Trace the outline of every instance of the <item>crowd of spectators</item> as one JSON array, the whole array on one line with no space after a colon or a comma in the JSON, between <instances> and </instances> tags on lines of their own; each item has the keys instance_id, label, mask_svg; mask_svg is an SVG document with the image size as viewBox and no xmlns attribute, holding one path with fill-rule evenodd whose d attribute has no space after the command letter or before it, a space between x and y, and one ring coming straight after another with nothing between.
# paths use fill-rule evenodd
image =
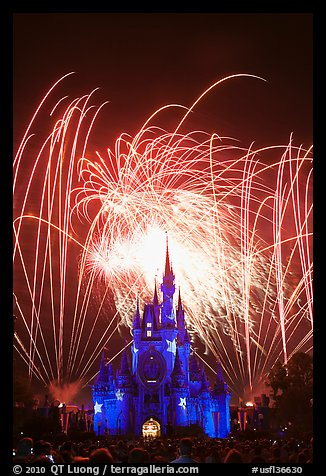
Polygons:
<instances>
[{"instance_id":1,"label":"crowd of spectators","mask_svg":"<svg viewBox=\"0 0 326 476\"><path fill-rule=\"evenodd\" d=\"M202 463L269 463L273 464L282 463L296 464L313 463L313 439L302 441L295 438L274 440L267 439L247 440L223 439L210 439L197 437L173 438L158 438L150 440L141 438L128 440L107 438L101 440L81 442L74 442L68 439L61 444L57 444L41 440L34 441L27 436L18 441L13 456L14 463L24 463L35 464L54 463L58 464L71 463L77 464L128 463L136 464L149 463L160 464L191 463L195 464Z\"/></svg>"}]
</instances>

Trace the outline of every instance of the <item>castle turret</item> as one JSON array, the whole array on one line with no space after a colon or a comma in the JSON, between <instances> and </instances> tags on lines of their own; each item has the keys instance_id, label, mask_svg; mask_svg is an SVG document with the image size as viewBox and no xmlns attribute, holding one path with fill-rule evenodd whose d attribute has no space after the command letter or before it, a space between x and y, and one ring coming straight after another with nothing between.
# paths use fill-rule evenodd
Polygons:
<instances>
[{"instance_id":1,"label":"castle turret","mask_svg":"<svg viewBox=\"0 0 326 476\"><path fill-rule=\"evenodd\" d=\"M136 310L134 315L132 332L133 338L133 342L131 347L132 355L132 374L134 375L136 371L138 363L138 353L140 345L141 335L142 331L141 326L141 320L139 308L139 299L137 295L136 306Z\"/></svg>"},{"instance_id":2,"label":"castle turret","mask_svg":"<svg viewBox=\"0 0 326 476\"><path fill-rule=\"evenodd\" d=\"M139 299L137 295L136 306L136 310L134 315L133 324L133 330L142 328L141 327L141 323L139 307Z\"/></svg>"},{"instance_id":3,"label":"castle turret","mask_svg":"<svg viewBox=\"0 0 326 476\"><path fill-rule=\"evenodd\" d=\"M114 385L114 375L112 363L108 363L106 364L107 368L107 372L108 384L111 389Z\"/></svg>"},{"instance_id":4,"label":"castle turret","mask_svg":"<svg viewBox=\"0 0 326 476\"><path fill-rule=\"evenodd\" d=\"M175 314L173 304L173 298L175 290L175 286L174 282L175 278L170 261L169 255L168 242L168 238L166 238L166 252L165 269L163 277L163 282L161 285L161 289L163 296L162 308L161 319L161 323L162 327L174 328L176 323L175 320Z\"/></svg>"},{"instance_id":5,"label":"castle turret","mask_svg":"<svg viewBox=\"0 0 326 476\"><path fill-rule=\"evenodd\" d=\"M157 337L157 333L159 329L159 326L155 312L153 304L146 304L144 308L144 314L142 322L142 339L154 339Z\"/></svg>"},{"instance_id":6,"label":"castle turret","mask_svg":"<svg viewBox=\"0 0 326 476\"><path fill-rule=\"evenodd\" d=\"M179 355L178 347L176 350L176 352L174 366L173 370L171 374L171 378L172 386L177 388L181 387L185 387L187 379L186 380L186 375L182 367L182 364Z\"/></svg>"},{"instance_id":7,"label":"castle turret","mask_svg":"<svg viewBox=\"0 0 326 476\"><path fill-rule=\"evenodd\" d=\"M227 384L224 379L223 375L222 368L220 361L218 359L217 364L217 372L214 387L214 394L219 394L223 393L224 394L228 393L228 388Z\"/></svg>"},{"instance_id":8,"label":"castle turret","mask_svg":"<svg viewBox=\"0 0 326 476\"><path fill-rule=\"evenodd\" d=\"M185 315L182 303L181 296L181 292L179 287L178 307L177 308L176 318L178 334L177 337L177 343L179 350L179 354L183 367L186 371L187 381L189 380L189 372L188 372L190 352L190 340L189 335L186 328L185 321Z\"/></svg>"},{"instance_id":9,"label":"castle turret","mask_svg":"<svg viewBox=\"0 0 326 476\"><path fill-rule=\"evenodd\" d=\"M173 401L172 405L173 407L174 421L174 425L179 426L183 426L187 425L189 421L188 416L189 392L189 388L187 384L187 376L182 367L182 363L179 356L178 347L176 353L174 366L173 370L171 374L171 393Z\"/></svg>"},{"instance_id":10,"label":"castle turret","mask_svg":"<svg viewBox=\"0 0 326 476\"><path fill-rule=\"evenodd\" d=\"M132 408L133 388L132 376L128 360L127 350L126 345L121 358L119 371L117 377L116 390L115 394L116 402L115 410L116 418L116 434L128 434L132 429L132 417L130 409Z\"/></svg>"},{"instance_id":11,"label":"castle turret","mask_svg":"<svg viewBox=\"0 0 326 476\"><path fill-rule=\"evenodd\" d=\"M127 348L125 347L121 358L119 371L117 377L117 387L126 387L131 385L132 381L132 376L128 360L127 352Z\"/></svg>"},{"instance_id":12,"label":"castle turret","mask_svg":"<svg viewBox=\"0 0 326 476\"><path fill-rule=\"evenodd\" d=\"M205 372L204 365L203 363L201 374L201 394L205 394L209 395L209 389L210 385Z\"/></svg>"},{"instance_id":13,"label":"castle turret","mask_svg":"<svg viewBox=\"0 0 326 476\"><path fill-rule=\"evenodd\" d=\"M230 394L226 383L223 376L222 367L220 362L218 359L217 364L217 372L213 392L212 396L216 403L215 420L215 425L217 428L217 435L219 438L223 438L227 437L230 432L230 410L229 406Z\"/></svg>"},{"instance_id":14,"label":"castle turret","mask_svg":"<svg viewBox=\"0 0 326 476\"><path fill-rule=\"evenodd\" d=\"M93 399L94 407L94 430L98 432L98 434L102 433L107 430L109 425L108 420L108 414L106 406L106 402L111 398L109 397L114 398L115 386L112 364L107 362L103 351L101 356L100 369L98 376L92 388Z\"/></svg>"},{"instance_id":15,"label":"castle turret","mask_svg":"<svg viewBox=\"0 0 326 476\"><path fill-rule=\"evenodd\" d=\"M215 437L218 436L218 428L214 422L214 417L212 411L214 409L214 405L211 398L209 386L209 382L207 378L203 363L201 374L201 387L200 394L202 405L202 421L201 425L207 435L211 437Z\"/></svg>"},{"instance_id":16,"label":"castle turret","mask_svg":"<svg viewBox=\"0 0 326 476\"><path fill-rule=\"evenodd\" d=\"M189 368L190 376L190 380L192 381L196 381L201 382L201 372L198 363L195 353L192 353L190 357Z\"/></svg>"},{"instance_id":17,"label":"castle turret","mask_svg":"<svg viewBox=\"0 0 326 476\"><path fill-rule=\"evenodd\" d=\"M100 368L98 376L95 383L103 385L107 383L108 379L108 371L106 363L107 359L105 357L104 351L103 349L101 357Z\"/></svg>"},{"instance_id":18,"label":"castle turret","mask_svg":"<svg viewBox=\"0 0 326 476\"><path fill-rule=\"evenodd\" d=\"M188 332L186 327L185 320L185 314L182 303L181 296L181 292L179 287L179 289L178 304L176 316L177 327L179 332L178 333L178 342L182 345L185 343L190 343L190 340Z\"/></svg>"},{"instance_id":19,"label":"castle turret","mask_svg":"<svg viewBox=\"0 0 326 476\"><path fill-rule=\"evenodd\" d=\"M201 372L199 367L198 364L197 359L194 353L193 352L190 356L189 363L189 380L190 394L191 396L195 396L199 394L201 388L202 382Z\"/></svg>"},{"instance_id":20,"label":"castle turret","mask_svg":"<svg viewBox=\"0 0 326 476\"><path fill-rule=\"evenodd\" d=\"M155 325L157 329L159 328L160 324L160 305L157 292L156 278L154 281L154 290L153 303L153 307L155 319Z\"/></svg>"}]
</instances>

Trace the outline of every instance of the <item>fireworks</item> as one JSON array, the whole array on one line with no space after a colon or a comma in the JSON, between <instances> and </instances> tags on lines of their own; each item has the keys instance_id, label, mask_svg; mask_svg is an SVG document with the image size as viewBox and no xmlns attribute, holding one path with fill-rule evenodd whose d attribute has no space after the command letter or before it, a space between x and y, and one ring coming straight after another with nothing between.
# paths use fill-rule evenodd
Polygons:
<instances>
[{"instance_id":1,"label":"fireworks","mask_svg":"<svg viewBox=\"0 0 326 476\"><path fill-rule=\"evenodd\" d=\"M155 281L161 282L165 256L165 236L168 235L171 261L186 312L186 322L194 340L199 339L210 353L221 360L230 387L242 396L246 387L250 394L263 382L267 372L277 359L285 361L297 350L311 350L312 336L311 175L312 151L296 147L289 137L289 143L260 149L239 147L235 140L199 131L187 131L187 117L204 95L222 82L243 76L255 80L260 78L248 75L236 75L215 83L200 95L191 107L168 105L155 112L133 138L123 133L112 148L87 157L87 148L97 115L103 106L89 105L95 92L69 102L65 97L51 109L52 129L31 163L28 149L33 122L51 96L53 87L38 109L23 139L15 159L14 192L15 214L14 229L16 240L14 259L15 283L23 282L25 287L24 300L15 289L20 317L24 325L17 334L16 348L29 367L30 373L45 382L80 379L88 383L94 374L93 365L103 347L108 345L118 326L131 326L137 295L141 302L152 299ZM173 112L177 109L184 114L171 133L158 126L161 110ZM117 313L107 314L107 301L112 298ZM30 166L30 174L26 176L26 161ZM34 238L26 241L26 231Z\"/></svg>"}]
</instances>

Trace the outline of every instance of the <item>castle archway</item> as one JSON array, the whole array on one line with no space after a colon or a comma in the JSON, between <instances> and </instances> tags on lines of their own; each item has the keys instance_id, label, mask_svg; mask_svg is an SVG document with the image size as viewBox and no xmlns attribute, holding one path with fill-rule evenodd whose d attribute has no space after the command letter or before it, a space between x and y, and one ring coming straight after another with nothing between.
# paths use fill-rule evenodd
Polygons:
<instances>
[{"instance_id":1,"label":"castle archway","mask_svg":"<svg viewBox=\"0 0 326 476\"><path fill-rule=\"evenodd\" d=\"M161 426L159 422L153 418L151 417L143 423L142 428L142 436L145 438L156 438L161 436Z\"/></svg>"}]
</instances>

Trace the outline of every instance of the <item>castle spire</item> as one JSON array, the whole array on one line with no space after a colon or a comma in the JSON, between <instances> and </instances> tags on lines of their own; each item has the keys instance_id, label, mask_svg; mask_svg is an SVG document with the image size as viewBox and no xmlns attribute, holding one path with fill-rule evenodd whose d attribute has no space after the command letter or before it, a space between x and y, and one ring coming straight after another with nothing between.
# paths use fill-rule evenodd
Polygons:
<instances>
[{"instance_id":1,"label":"castle spire","mask_svg":"<svg viewBox=\"0 0 326 476\"><path fill-rule=\"evenodd\" d=\"M158 297L157 290L156 278L155 277L154 284L154 291L153 302L153 306L155 321L155 328L157 329L159 326L159 319L160 309L160 305Z\"/></svg>"},{"instance_id":2,"label":"castle spire","mask_svg":"<svg viewBox=\"0 0 326 476\"><path fill-rule=\"evenodd\" d=\"M127 355L127 351L126 342L125 343L125 347L123 351L120 364L120 368L119 375L122 376L130 376L131 374L128 359Z\"/></svg>"},{"instance_id":3,"label":"castle spire","mask_svg":"<svg viewBox=\"0 0 326 476\"><path fill-rule=\"evenodd\" d=\"M179 286L178 301L178 305L177 310L180 311L178 310L182 309L182 305L181 294L181 289Z\"/></svg>"},{"instance_id":4,"label":"castle spire","mask_svg":"<svg viewBox=\"0 0 326 476\"><path fill-rule=\"evenodd\" d=\"M222 370L222 368L220 360L218 358L217 363L217 372L214 387L214 393L228 393L228 387L226 382L225 382Z\"/></svg>"},{"instance_id":5,"label":"castle spire","mask_svg":"<svg viewBox=\"0 0 326 476\"><path fill-rule=\"evenodd\" d=\"M132 383L132 375L129 364L127 353L127 347L126 342L125 340L125 345L120 362L120 367L117 374L116 381L116 386L119 390L121 388L125 389L129 388L130 390Z\"/></svg>"},{"instance_id":6,"label":"castle spire","mask_svg":"<svg viewBox=\"0 0 326 476\"><path fill-rule=\"evenodd\" d=\"M180 358L178 349L177 347L176 352L174 366L171 375L171 379L174 385L178 387L182 387L185 386L186 380L186 376L184 372L182 367L182 363Z\"/></svg>"},{"instance_id":7,"label":"castle spire","mask_svg":"<svg viewBox=\"0 0 326 476\"><path fill-rule=\"evenodd\" d=\"M217 364L217 378L222 381L224 381L224 379L222 369L221 363L219 358L218 357Z\"/></svg>"},{"instance_id":8,"label":"castle spire","mask_svg":"<svg viewBox=\"0 0 326 476\"><path fill-rule=\"evenodd\" d=\"M163 282L161 285L161 289L163 296L162 302L161 323L163 327L167 327L172 328L175 326L175 314L173 304L173 297L175 290L174 278L175 279L170 261L168 243L168 237L166 234L166 254L165 269L163 277Z\"/></svg>"},{"instance_id":9,"label":"castle spire","mask_svg":"<svg viewBox=\"0 0 326 476\"><path fill-rule=\"evenodd\" d=\"M168 236L166 232L166 252L165 269L165 276L167 276L173 274L170 261L169 255L168 240Z\"/></svg>"},{"instance_id":10,"label":"castle spire","mask_svg":"<svg viewBox=\"0 0 326 476\"><path fill-rule=\"evenodd\" d=\"M158 312L155 311L155 308L153 304L145 304L144 309L144 313L142 323L143 336L146 337L153 337L153 331L157 331L159 326L158 319Z\"/></svg>"},{"instance_id":11,"label":"castle spire","mask_svg":"<svg viewBox=\"0 0 326 476\"><path fill-rule=\"evenodd\" d=\"M156 306L157 306L159 302L158 299L157 288L156 281L156 277L154 280L154 290L153 305Z\"/></svg>"},{"instance_id":12,"label":"castle spire","mask_svg":"<svg viewBox=\"0 0 326 476\"><path fill-rule=\"evenodd\" d=\"M104 350L103 348L101 356L100 369L97 379L97 383L101 382L105 382L107 379L108 374L106 364L106 360Z\"/></svg>"},{"instance_id":13,"label":"castle spire","mask_svg":"<svg viewBox=\"0 0 326 476\"><path fill-rule=\"evenodd\" d=\"M178 332L179 330L178 337L178 342L182 345L187 342L190 342L190 338L186 327L185 320L185 313L182 305L180 287L179 290L178 303L176 317Z\"/></svg>"},{"instance_id":14,"label":"castle spire","mask_svg":"<svg viewBox=\"0 0 326 476\"><path fill-rule=\"evenodd\" d=\"M190 375L190 380L195 381L200 381L201 379L201 375L197 360L195 354L196 353L192 353L190 357L189 365Z\"/></svg>"},{"instance_id":15,"label":"castle spire","mask_svg":"<svg viewBox=\"0 0 326 476\"><path fill-rule=\"evenodd\" d=\"M206 375L204 367L204 363L202 366L201 378L202 382L201 393L205 392L209 392L209 382Z\"/></svg>"},{"instance_id":16,"label":"castle spire","mask_svg":"<svg viewBox=\"0 0 326 476\"><path fill-rule=\"evenodd\" d=\"M136 309L133 322L133 329L140 329L141 327L140 315L139 306L139 298L137 294L136 307Z\"/></svg>"},{"instance_id":17,"label":"castle spire","mask_svg":"<svg viewBox=\"0 0 326 476\"><path fill-rule=\"evenodd\" d=\"M184 314L185 314L183 308L181 298L181 292L179 287L178 303L177 308L177 321L178 327L179 329L183 329L185 327Z\"/></svg>"}]
</instances>

